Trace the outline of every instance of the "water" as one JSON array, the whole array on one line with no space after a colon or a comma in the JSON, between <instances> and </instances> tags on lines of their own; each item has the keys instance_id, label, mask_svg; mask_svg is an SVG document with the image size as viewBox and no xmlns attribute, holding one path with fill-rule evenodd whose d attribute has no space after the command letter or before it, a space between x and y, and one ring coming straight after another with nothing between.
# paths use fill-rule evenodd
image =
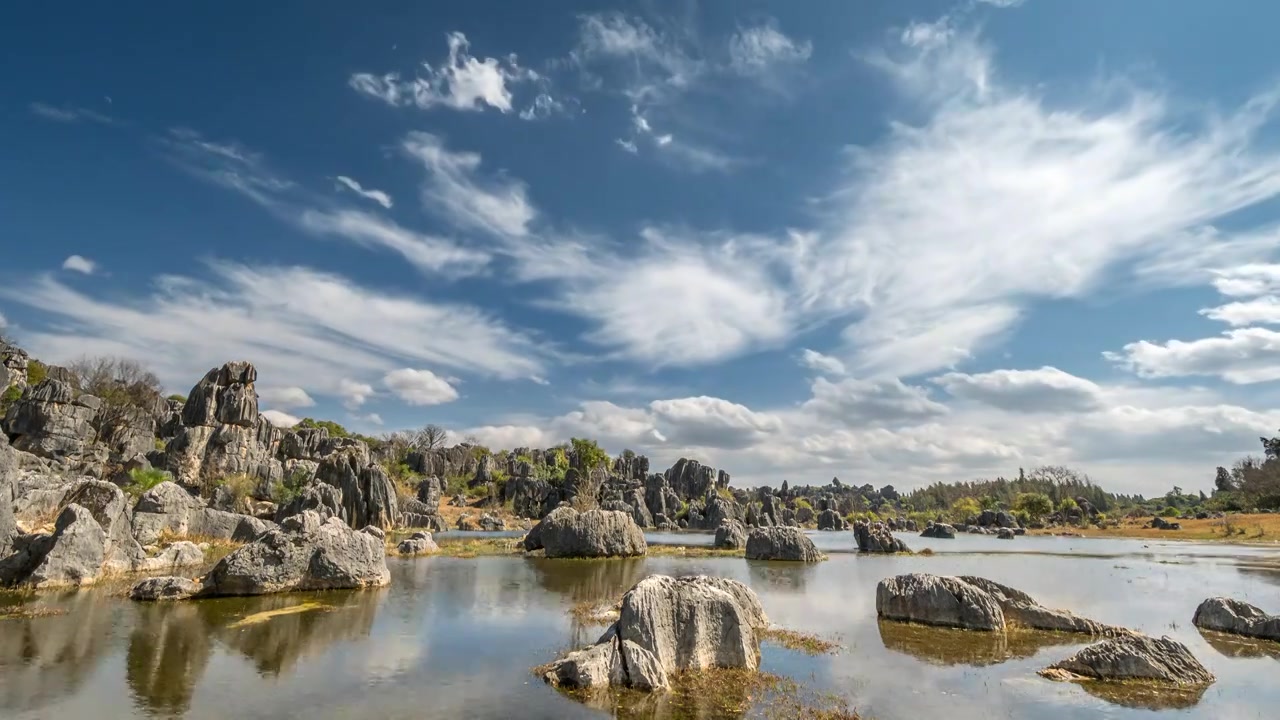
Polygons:
<instances>
[{"instance_id":1,"label":"water","mask_svg":"<svg viewBox=\"0 0 1280 720\"><path fill-rule=\"evenodd\" d=\"M1203 637L1189 622L1197 604L1208 595L1230 595L1275 611L1280 610L1280 549L1148 541L1025 537L1011 542L967 535L950 542L909 538L914 548L935 547L936 556L863 557L848 553L849 533L815 533L831 560L808 566L718 558L691 559L670 557L599 561L512 557L389 559L394 583L383 591L314 594L162 604L134 604L108 589L0 600L0 605L31 604L64 609L65 615L0 621L0 717L21 719L77 717L292 718L582 718L603 716L551 690L528 671L568 648L592 642L602 629L575 624L566 611L578 600L612 600L647 574L710 573L739 579L755 589L772 620L781 626L839 638L843 651L815 658L766 644L763 668L844 696L864 715L882 720L1028 718L1198 718L1226 720L1274 718L1280 699L1280 646ZM1058 637L1015 636L1006 643L991 636L877 623L873 587L883 577L909 571L982 575L1027 591L1046 605L1067 608L1095 619L1181 640L1219 678L1192 707L1154 712L1098 698L1082 686L1046 681L1034 673L1083 646ZM306 602L332 606L232 628L232 624L249 615ZM685 543L702 536L678 535Z\"/></svg>"}]
</instances>

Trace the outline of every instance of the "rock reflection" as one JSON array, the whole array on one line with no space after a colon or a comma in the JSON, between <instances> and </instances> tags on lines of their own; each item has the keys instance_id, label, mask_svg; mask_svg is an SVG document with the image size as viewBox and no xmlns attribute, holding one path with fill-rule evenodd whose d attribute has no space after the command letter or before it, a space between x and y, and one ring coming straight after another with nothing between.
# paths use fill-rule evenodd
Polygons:
<instances>
[{"instance_id":1,"label":"rock reflection","mask_svg":"<svg viewBox=\"0 0 1280 720\"><path fill-rule=\"evenodd\" d=\"M1254 658L1269 657L1280 661L1280 643L1272 641L1256 639L1197 628L1205 641L1218 652L1227 657L1240 658Z\"/></svg>"},{"instance_id":2,"label":"rock reflection","mask_svg":"<svg viewBox=\"0 0 1280 720\"><path fill-rule=\"evenodd\" d=\"M1193 687L1165 686L1141 683L1082 681L1074 683L1090 695L1117 706L1134 709L1155 711L1188 709L1198 704L1209 686L1205 685Z\"/></svg>"},{"instance_id":3,"label":"rock reflection","mask_svg":"<svg viewBox=\"0 0 1280 720\"><path fill-rule=\"evenodd\" d=\"M647 575L645 558L622 558L602 560L571 560L531 558L526 561L535 568L540 586L546 590L563 596L574 602L603 601L615 600Z\"/></svg>"},{"instance_id":4,"label":"rock reflection","mask_svg":"<svg viewBox=\"0 0 1280 720\"><path fill-rule=\"evenodd\" d=\"M949 666L953 665L988 666L999 664L1011 659L1031 657L1043 648L1060 645L1080 645L1080 638L1063 634L1024 630L1016 630L1005 633L972 631L882 620L878 620L880 637L886 649L908 655L931 664Z\"/></svg>"},{"instance_id":5,"label":"rock reflection","mask_svg":"<svg viewBox=\"0 0 1280 720\"><path fill-rule=\"evenodd\" d=\"M759 561L747 561L751 586L759 592L805 593L808 579L822 563L803 563Z\"/></svg>"},{"instance_id":6,"label":"rock reflection","mask_svg":"<svg viewBox=\"0 0 1280 720\"><path fill-rule=\"evenodd\" d=\"M211 653L211 640L208 626L201 617L196 603L147 603L136 605L137 619L130 637L126 657L126 680L136 702L157 716L180 717L189 709L194 690L208 663Z\"/></svg>"},{"instance_id":7,"label":"rock reflection","mask_svg":"<svg viewBox=\"0 0 1280 720\"><path fill-rule=\"evenodd\" d=\"M75 694L97 666L108 649L111 632L118 617L109 598L95 592L70 592L57 594L47 593L40 596L41 603L67 611L65 616L18 618L0 621L0 710L24 711L40 707Z\"/></svg>"}]
</instances>

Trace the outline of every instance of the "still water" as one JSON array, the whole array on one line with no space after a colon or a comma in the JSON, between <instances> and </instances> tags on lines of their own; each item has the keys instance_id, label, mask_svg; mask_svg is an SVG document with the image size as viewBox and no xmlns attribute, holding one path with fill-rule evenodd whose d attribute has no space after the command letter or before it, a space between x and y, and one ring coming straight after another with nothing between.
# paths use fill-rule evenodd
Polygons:
<instances>
[{"instance_id":1,"label":"still water","mask_svg":"<svg viewBox=\"0 0 1280 720\"><path fill-rule=\"evenodd\" d=\"M134 604L105 590L0 599L0 604L34 604L60 608L65 615L0 621L0 718L444 718L586 718L603 716L545 687L528 669L598 637L601 628L576 625L567 612L576 601L614 599L647 574L705 573L732 577L752 586L775 624L838 639L844 649L834 655L812 657L765 644L762 668L843 696L864 716L881 720L1028 718L1198 718L1224 720L1275 719L1280 702L1280 646L1202 637L1189 620L1204 597L1222 593L1280 612L1280 549L1147 541L1025 537L1012 542L965 535L951 542L909 538L913 548L934 547L936 556L862 557L849 553L850 533L815 533L831 559L809 566L721 558L689 559L667 557L598 561L511 557L390 559L393 585L380 591L314 594L162 604ZM1191 707L1151 709L1116 704L1075 685L1049 682L1034 673L1082 646L1057 636L996 639L979 634L880 624L875 620L874 585L885 576L911 571L982 575L1027 591L1046 605L1067 608L1101 621L1179 639L1219 678ZM305 602L331 606L234 627L244 617ZM685 544L707 536L679 534Z\"/></svg>"}]
</instances>

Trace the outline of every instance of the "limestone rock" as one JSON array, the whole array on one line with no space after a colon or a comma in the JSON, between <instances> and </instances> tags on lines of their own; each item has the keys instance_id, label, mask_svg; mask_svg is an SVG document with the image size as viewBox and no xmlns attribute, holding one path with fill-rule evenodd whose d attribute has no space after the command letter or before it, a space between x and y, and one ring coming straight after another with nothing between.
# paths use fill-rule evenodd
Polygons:
<instances>
[{"instance_id":1,"label":"limestone rock","mask_svg":"<svg viewBox=\"0 0 1280 720\"><path fill-rule=\"evenodd\" d=\"M1087 634L1094 636L1117 636L1131 633L1127 629L1111 626L1078 616L1065 610L1052 609L1042 606L1026 593L982 577L972 576L959 576L959 580L986 592L992 596L1000 606L1008 623L1036 630Z\"/></svg>"},{"instance_id":2,"label":"limestone rock","mask_svg":"<svg viewBox=\"0 0 1280 720\"><path fill-rule=\"evenodd\" d=\"M6 436L0 431L0 558L7 556L13 540L18 533L16 519L14 512L14 487L19 471L17 453L10 446Z\"/></svg>"},{"instance_id":3,"label":"limestone rock","mask_svg":"<svg viewBox=\"0 0 1280 720\"><path fill-rule=\"evenodd\" d=\"M37 536L16 553L0 562L0 583L38 588L73 587L92 584L100 578L106 553L106 534L88 509L74 504L67 506L57 518L54 534Z\"/></svg>"},{"instance_id":4,"label":"limestone rock","mask_svg":"<svg viewBox=\"0 0 1280 720\"><path fill-rule=\"evenodd\" d=\"M145 558L135 565L134 570L140 572L173 572L183 568L201 566L204 562L204 554L197 545L189 541L178 541L166 548L156 556L151 558Z\"/></svg>"},{"instance_id":5,"label":"limestone rock","mask_svg":"<svg viewBox=\"0 0 1280 720\"><path fill-rule=\"evenodd\" d=\"M956 528L951 525L944 523L930 523L921 533L921 537L941 539L954 539L956 534Z\"/></svg>"},{"instance_id":6,"label":"limestone rock","mask_svg":"<svg viewBox=\"0 0 1280 720\"><path fill-rule=\"evenodd\" d=\"M199 593L202 587L198 581L181 577L156 577L146 579L134 585L130 592L130 598L137 601L180 600L190 598Z\"/></svg>"},{"instance_id":7,"label":"limestone rock","mask_svg":"<svg viewBox=\"0 0 1280 720\"><path fill-rule=\"evenodd\" d=\"M101 399L88 395L77 396L71 384L47 377L37 385L28 388L20 399L9 408L3 422L3 430L9 437L15 449L66 464L79 460L88 451L96 436L93 420L101 406Z\"/></svg>"},{"instance_id":8,"label":"limestone rock","mask_svg":"<svg viewBox=\"0 0 1280 720\"><path fill-rule=\"evenodd\" d=\"M644 555L647 551L647 545L642 531L628 514L615 511L591 510L581 514L571 507L563 506L552 511L527 534L525 540L526 551L544 548L547 557L600 557Z\"/></svg>"},{"instance_id":9,"label":"limestone rock","mask_svg":"<svg viewBox=\"0 0 1280 720\"><path fill-rule=\"evenodd\" d=\"M741 521L733 519L726 519L717 527L713 546L720 549L745 549L747 535L745 527Z\"/></svg>"},{"instance_id":10,"label":"limestone rock","mask_svg":"<svg viewBox=\"0 0 1280 720\"><path fill-rule=\"evenodd\" d=\"M747 537L745 555L747 559L758 560L776 560L810 562L821 561L823 557L811 540L800 529L788 527L754 528Z\"/></svg>"},{"instance_id":11,"label":"limestone rock","mask_svg":"<svg viewBox=\"0 0 1280 720\"><path fill-rule=\"evenodd\" d=\"M1208 598L1199 605L1193 617L1193 624L1200 628L1249 637L1280 641L1280 616L1270 615L1259 608L1244 602L1224 597Z\"/></svg>"},{"instance_id":12,"label":"limestone rock","mask_svg":"<svg viewBox=\"0 0 1280 720\"><path fill-rule=\"evenodd\" d=\"M334 516L346 522L342 489L320 481L309 485L290 501L279 506L276 511L275 520L278 524L287 518L309 510L315 512L324 520Z\"/></svg>"},{"instance_id":13,"label":"limestone rock","mask_svg":"<svg viewBox=\"0 0 1280 720\"><path fill-rule=\"evenodd\" d=\"M413 535L399 543L397 549L400 554L411 556L429 554L435 553L439 551L439 547L434 541L430 533L424 532L415 532Z\"/></svg>"},{"instance_id":14,"label":"limestone rock","mask_svg":"<svg viewBox=\"0 0 1280 720\"><path fill-rule=\"evenodd\" d=\"M857 521L853 528L859 551L866 553L888 553L911 552L904 542L893 536L888 527L882 523L871 523L864 521Z\"/></svg>"},{"instance_id":15,"label":"limestone rock","mask_svg":"<svg viewBox=\"0 0 1280 720\"><path fill-rule=\"evenodd\" d=\"M1083 649L1074 655L1051 666L1042 674L1055 679L1086 679L1104 681L1144 681L1183 686L1197 686L1212 684L1216 679L1191 653L1186 646L1168 637L1156 638L1138 634L1132 634L1109 639Z\"/></svg>"},{"instance_id":16,"label":"limestone rock","mask_svg":"<svg viewBox=\"0 0 1280 720\"><path fill-rule=\"evenodd\" d=\"M884 579L877 586L876 599L877 615L887 619L982 631L999 631L1005 629L1005 618L1002 608L992 595L958 578L917 573L912 573Z\"/></svg>"},{"instance_id":17,"label":"limestone rock","mask_svg":"<svg viewBox=\"0 0 1280 720\"><path fill-rule=\"evenodd\" d=\"M73 487L64 500L64 504L74 504L87 509L104 532L104 556L101 570L107 573L131 572L146 556L140 545L134 538L127 498L119 487L109 482L98 480L90 480Z\"/></svg>"},{"instance_id":18,"label":"limestone rock","mask_svg":"<svg viewBox=\"0 0 1280 720\"><path fill-rule=\"evenodd\" d=\"M847 521L836 511L831 509L827 509L820 512L817 517L817 530L838 531L847 530Z\"/></svg>"}]
</instances>

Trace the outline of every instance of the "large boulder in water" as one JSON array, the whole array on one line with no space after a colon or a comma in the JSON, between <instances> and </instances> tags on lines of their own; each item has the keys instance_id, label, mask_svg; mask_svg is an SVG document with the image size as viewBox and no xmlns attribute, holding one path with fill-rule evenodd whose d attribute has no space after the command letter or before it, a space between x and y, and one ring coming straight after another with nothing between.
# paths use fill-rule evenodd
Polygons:
<instances>
[{"instance_id":1,"label":"large boulder in water","mask_svg":"<svg viewBox=\"0 0 1280 720\"><path fill-rule=\"evenodd\" d=\"M399 543L396 550L402 555L413 556L431 554L435 553L439 551L439 547L434 541L432 535L428 532L419 531Z\"/></svg>"},{"instance_id":2,"label":"large boulder in water","mask_svg":"<svg viewBox=\"0 0 1280 720\"><path fill-rule=\"evenodd\" d=\"M847 521L835 509L827 509L820 512L817 517L817 530L838 531L846 530L848 527Z\"/></svg>"},{"instance_id":3,"label":"large boulder in water","mask_svg":"<svg viewBox=\"0 0 1280 720\"><path fill-rule=\"evenodd\" d=\"M921 537L940 539L954 539L956 534L956 528L949 524L943 523L931 523L921 532Z\"/></svg>"},{"instance_id":4,"label":"large boulder in water","mask_svg":"<svg viewBox=\"0 0 1280 720\"><path fill-rule=\"evenodd\" d=\"M1042 675L1057 680L1132 681L1150 682L1180 686L1205 686L1214 682L1215 678L1191 653L1185 645L1167 637L1157 639L1136 633L1110 639L1088 647L1042 671Z\"/></svg>"},{"instance_id":5,"label":"large boulder in water","mask_svg":"<svg viewBox=\"0 0 1280 720\"><path fill-rule=\"evenodd\" d=\"M1193 624L1199 628L1255 638L1280 641L1280 616L1270 615L1253 605L1225 597L1208 598L1199 605L1193 617Z\"/></svg>"},{"instance_id":6,"label":"large boulder in water","mask_svg":"<svg viewBox=\"0 0 1280 720\"><path fill-rule=\"evenodd\" d=\"M745 555L746 559L810 562L821 561L823 557L810 538L797 528L789 527L754 528L747 537Z\"/></svg>"},{"instance_id":7,"label":"large boulder in water","mask_svg":"<svg viewBox=\"0 0 1280 720\"><path fill-rule=\"evenodd\" d=\"M756 631L768 623L756 595L744 585L728 579L697 576L675 578L657 575L642 580L623 597L619 618L594 646L572 653L549 666L543 677L551 684L571 688L584 688L610 685L645 690L665 689L672 674L714 668L759 669L760 654Z\"/></svg>"},{"instance_id":8,"label":"large boulder in water","mask_svg":"<svg viewBox=\"0 0 1280 720\"><path fill-rule=\"evenodd\" d=\"M859 551L865 553L888 553L911 552L904 541L894 537L888 527L882 523L871 523L864 521L856 521L853 528Z\"/></svg>"},{"instance_id":9,"label":"large boulder in water","mask_svg":"<svg viewBox=\"0 0 1280 720\"><path fill-rule=\"evenodd\" d=\"M734 519L726 519L720 523L715 532L714 548L737 550L745 548L747 536L746 529L741 521Z\"/></svg>"},{"instance_id":10,"label":"large boulder in water","mask_svg":"<svg viewBox=\"0 0 1280 720\"><path fill-rule=\"evenodd\" d=\"M569 506L562 506L552 511L525 536L524 545L527 551L543 548L547 557L592 557L635 556L647 554L647 545L643 533L630 514L619 511L593 510L581 513Z\"/></svg>"}]
</instances>

